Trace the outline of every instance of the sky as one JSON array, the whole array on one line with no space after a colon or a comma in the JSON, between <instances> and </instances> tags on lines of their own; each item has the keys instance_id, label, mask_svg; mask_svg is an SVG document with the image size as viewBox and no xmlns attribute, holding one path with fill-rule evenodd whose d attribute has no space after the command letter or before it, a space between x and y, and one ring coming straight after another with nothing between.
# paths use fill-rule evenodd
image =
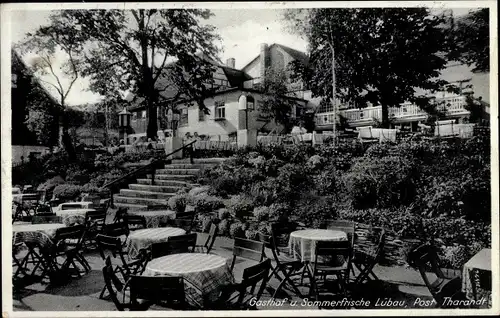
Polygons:
<instances>
[{"instance_id":1,"label":"sky","mask_svg":"<svg viewBox=\"0 0 500 318\"><path fill-rule=\"evenodd\" d=\"M213 9L214 16L209 19L208 23L214 25L222 39L223 49L221 59L223 63L229 58L235 58L236 62L235 67L240 69L256 57L259 53L261 43L273 44L278 43L302 51L306 51L307 42L297 35L291 34L285 30L286 24L282 19L283 10L271 9ZM32 32L42 25L47 24L50 11L22 11L12 11L11 18L11 27L12 43L16 43L24 39L27 32ZM92 92L87 91L88 83L85 79L78 79L68 96L67 104L72 105L91 103L99 101L100 97ZM469 8L454 9L455 16L467 13ZM25 61L29 64L33 56L24 56ZM63 54L58 54L58 60L62 62ZM46 81L53 81L53 79L46 77ZM63 85L70 81L63 79ZM48 84L48 90L54 92Z\"/></svg>"}]
</instances>

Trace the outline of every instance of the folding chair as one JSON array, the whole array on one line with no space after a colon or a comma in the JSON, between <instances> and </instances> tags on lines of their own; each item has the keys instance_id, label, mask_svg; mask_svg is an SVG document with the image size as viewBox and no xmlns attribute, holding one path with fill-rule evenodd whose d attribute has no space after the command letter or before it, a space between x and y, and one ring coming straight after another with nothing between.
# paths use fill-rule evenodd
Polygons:
<instances>
[{"instance_id":1,"label":"folding chair","mask_svg":"<svg viewBox=\"0 0 500 318\"><path fill-rule=\"evenodd\" d=\"M124 222L130 230L146 229L147 228L147 224L146 220L144 216L136 215L125 214L122 218L123 218Z\"/></svg>"},{"instance_id":2,"label":"folding chair","mask_svg":"<svg viewBox=\"0 0 500 318\"><path fill-rule=\"evenodd\" d=\"M196 245L195 249L199 248L204 252L208 254L210 253L210 252L213 247L215 241L218 234L218 227L216 224L212 223L206 240L203 245Z\"/></svg>"},{"instance_id":3,"label":"folding chair","mask_svg":"<svg viewBox=\"0 0 500 318\"><path fill-rule=\"evenodd\" d=\"M96 210L94 211L90 211L86 212L85 220L86 232L86 236L84 240L84 247L88 248L87 247L87 243L95 241L95 237L103 231L105 224L106 216L106 212L102 210Z\"/></svg>"},{"instance_id":4,"label":"folding chair","mask_svg":"<svg viewBox=\"0 0 500 318\"><path fill-rule=\"evenodd\" d=\"M148 310L151 305L156 304L178 310L184 310L189 309L186 300L184 286L184 279L181 277L155 276L142 276L132 275L128 283L130 287L130 301L132 310Z\"/></svg>"},{"instance_id":5,"label":"folding chair","mask_svg":"<svg viewBox=\"0 0 500 318\"><path fill-rule=\"evenodd\" d=\"M241 282L224 286L221 292L219 299L214 306L216 310L233 310L256 309L255 305L250 303L250 300L257 302L261 297L264 291L269 278L269 274L271 267L271 259L266 259L258 264L245 268L243 272L243 277ZM259 288L256 288L260 284ZM254 292L257 289L257 293Z\"/></svg>"},{"instance_id":6,"label":"folding chair","mask_svg":"<svg viewBox=\"0 0 500 318\"><path fill-rule=\"evenodd\" d=\"M62 256L66 258L61 265L61 269L65 272L67 272L71 266L76 270L77 276L81 277L80 271L75 261L78 261L83 267L85 272L88 273L91 269L91 267L85 258L82 253L83 241L86 229L84 225L77 225L74 226L57 229L54 240L55 244L55 259Z\"/></svg>"},{"instance_id":7,"label":"folding chair","mask_svg":"<svg viewBox=\"0 0 500 318\"><path fill-rule=\"evenodd\" d=\"M436 301L438 307L445 308L444 301L446 297L455 300L467 299L461 292L461 277L456 277L451 279L446 277L441 269L439 257L435 246L428 244L422 244L411 251L408 255L408 263L412 266L418 269L425 284ZM432 281L428 276L427 270L431 270L436 277L436 279Z\"/></svg>"},{"instance_id":8,"label":"folding chair","mask_svg":"<svg viewBox=\"0 0 500 318\"><path fill-rule=\"evenodd\" d=\"M351 262L352 246L350 241L316 241L315 257L312 270L311 289L311 293L313 290L317 299L319 296L319 281L318 277L323 277L323 283L326 284L326 279L328 275L335 275L340 288L340 294L346 295L349 274Z\"/></svg>"},{"instance_id":9,"label":"folding chair","mask_svg":"<svg viewBox=\"0 0 500 318\"><path fill-rule=\"evenodd\" d=\"M234 242L232 263L231 264L230 269L233 273L234 266L236 262L237 257L240 257L261 262L265 258L265 254L264 249L265 247L263 242L255 241L237 237L235 237Z\"/></svg>"},{"instance_id":10,"label":"folding chair","mask_svg":"<svg viewBox=\"0 0 500 318\"><path fill-rule=\"evenodd\" d=\"M197 234L193 232L192 234L188 234L169 237L167 242L163 242L155 243L151 244L150 249L150 259L154 259L160 257L168 255L193 252L194 248L196 244Z\"/></svg>"},{"instance_id":11,"label":"folding chair","mask_svg":"<svg viewBox=\"0 0 500 318\"><path fill-rule=\"evenodd\" d=\"M359 285L370 279L378 280L378 278L373 271L374 266L377 264L381 256L384 247L385 239L385 230L381 228L372 228L370 232L374 234L378 233L378 238L376 242L376 247L368 252L355 250L353 259L352 260L352 271L354 274L354 266L358 269L359 273L355 279L355 284Z\"/></svg>"},{"instance_id":12,"label":"folding chair","mask_svg":"<svg viewBox=\"0 0 500 318\"><path fill-rule=\"evenodd\" d=\"M196 213L194 212L185 212L183 213L176 213L176 218L174 219L170 219L167 221L167 225L184 229L186 233L190 233L192 230L194 225L194 221Z\"/></svg>"},{"instance_id":13,"label":"folding chair","mask_svg":"<svg viewBox=\"0 0 500 318\"><path fill-rule=\"evenodd\" d=\"M346 233L349 243L350 241L351 251L350 259L352 259L354 255L354 243L356 235L355 233L356 227L356 223L351 221L345 220L325 220L326 229L335 230L339 230ZM346 278L346 282L349 282L350 278L350 272L352 272L352 265L353 264L349 263L350 268Z\"/></svg>"},{"instance_id":14,"label":"folding chair","mask_svg":"<svg viewBox=\"0 0 500 318\"><path fill-rule=\"evenodd\" d=\"M115 214L115 216L113 222L123 222L124 220L124 216L127 215L128 211L128 209L124 207L119 207Z\"/></svg>"},{"instance_id":15,"label":"folding chair","mask_svg":"<svg viewBox=\"0 0 500 318\"><path fill-rule=\"evenodd\" d=\"M100 256L104 261L108 256L120 263L115 265L114 273L120 272L123 277L125 281L133 274L141 273L145 268L147 260L145 257L141 257L135 261L129 262L125 259L125 253L120 238L99 234L96 237L96 239ZM102 290L99 299L103 297L106 289L106 285Z\"/></svg>"},{"instance_id":16,"label":"folding chair","mask_svg":"<svg viewBox=\"0 0 500 318\"><path fill-rule=\"evenodd\" d=\"M280 282L279 286L276 289L272 297L275 298L281 289L286 286L290 286L296 294L300 297L302 297L301 292L291 278L298 275L303 275L299 270L303 268L304 266L301 261L285 256L285 253L279 251L276 245L274 235L266 235L262 233L259 233L259 237L260 241L264 243L266 247L270 249L273 255L273 258L276 264L276 266L271 265L271 269L272 271L269 277L269 279L274 275ZM282 277L280 276L280 272L284 276ZM269 258L266 254L266 258Z\"/></svg>"}]
</instances>

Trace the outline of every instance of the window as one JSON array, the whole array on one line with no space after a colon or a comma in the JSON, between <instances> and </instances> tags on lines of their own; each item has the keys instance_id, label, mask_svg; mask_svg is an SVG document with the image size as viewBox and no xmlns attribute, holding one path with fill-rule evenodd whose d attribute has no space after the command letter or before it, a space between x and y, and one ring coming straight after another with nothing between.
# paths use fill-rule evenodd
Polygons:
<instances>
[{"instance_id":1,"label":"window","mask_svg":"<svg viewBox=\"0 0 500 318\"><path fill-rule=\"evenodd\" d=\"M188 125L188 109L186 108L182 108L181 111L179 122L179 126L184 126Z\"/></svg>"},{"instance_id":2,"label":"window","mask_svg":"<svg viewBox=\"0 0 500 318\"><path fill-rule=\"evenodd\" d=\"M199 115L198 118L199 121L205 121L205 114L204 110L199 109L198 112L199 112L198 115Z\"/></svg>"},{"instance_id":3,"label":"window","mask_svg":"<svg viewBox=\"0 0 500 318\"><path fill-rule=\"evenodd\" d=\"M215 119L225 119L225 102L223 101L219 101L215 102Z\"/></svg>"},{"instance_id":4,"label":"window","mask_svg":"<svg viewBox=\"0 0 500 318\"><path fill-rule=\"evenodd\" d=\"M254 110L255 108L255 101L253 97L251 96L247 96L247 109L250 110Z\"/></svg>"},{"instance_id":5,"label":"window","mask_svg":"<svg viewBox=\"0 0 500 318\"><path fill-rule=\"evenodd\" d=\"M141 112L141 117L139 118L144 118L145 119L147 117L146 110L145 110Z\"/></svg>"}]
</instances>

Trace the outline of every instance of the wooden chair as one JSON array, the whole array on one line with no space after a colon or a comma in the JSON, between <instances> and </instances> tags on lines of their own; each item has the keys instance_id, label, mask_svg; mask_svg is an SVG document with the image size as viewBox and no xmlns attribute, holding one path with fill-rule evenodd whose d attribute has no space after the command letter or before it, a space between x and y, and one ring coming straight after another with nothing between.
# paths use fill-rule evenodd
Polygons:
<instances>
[{"instance_id":1,"label":"wooden chair","mask_svg":"<svg viewBox=\"0 0 500 318\"><path fill-rule=\"evenodd\" d=\"M215 310L231 310L256 309L255 305L250 303L250 300L258 301L261 297L264 291L269 278L269 274L271 267L271 259L267 259L257 264L244 269L242 281L238 283L224 286L221 292L219 299L215 305ZM257 288L260 283L260 286Z\"/></svg>"},{"instance_id":2,"label":"wooden chair","mask_svg":"<svg viewBox=\"0 0 500 318\"><path fill-rule=\"evenodd\" d=\"M279 286L276 289L272 297L275 298L279 291L288 284L299 297L302 297L302 295L296 284L293 282L292 277L297 276L303 273L298 271L303 268L303 263L299 260L294 260L293 258L278 250L275 239L273 234L269 235L266 235L262 233L259 233L259 240L264 243L265 247L271 250L272 256L276 264L275 266L271 265L271 269L272 271L269 277L269 279L274 275L280 282ZM265 257L271 259L271 258L266 255ZM284 276L282 278L280 274ZM265 254L265 248L264 251Z\"/></svg>"},{"instance_id":3,"label":"wooden chair","mask_svg":"<svg viewBox=\"0 0 500 318\"><path fill-rule=\"evenodd\" d=\"M154 276L142 276L132 275L128 283L130 287L130 302L132 310L148 310L151 305L156 304L178 310L186 310L188 307L186 300L184 288L184 281L182 277Z\"/></svg>"},{"instance_id":4,"label":"wooden chair","mask_svg":"<svg viewBox=\"0 0 500 318\"><path fill-rule=\"evenodd\" d=\"M218 227L216 224L212 223L206 240L203 245L196 245L195 249L199 248L204 252L208 254L209 254L215 242L216 238L218 234Z\"/></svg>"},{"instance_id":5,"label":"wooden chair","mask_svg":"<svg viewBox=\"0 0 500 318\"><path fill-rule=\"evenodd\" d=\"M129 214L128 213L128 209L124 207L119 207L116 212L115 215L113 222L123 222L124 220L125 215Z\"/></svg>"},{"instance_id":6,"label":"wooden chair","mask_svg":"<svg viewBox=\"0 0 500 318\"><path fill-rule=\"evenodd\" d=\"M123 277L125 281L132 275L140 273L144 270L146 265L147 259L141 255L139 259L131 262L127 262L125 254L122 243L119 237L115 237L99 234L96 237L96 239L99 250L100 255L103 260L106 260L109 256L111 260L115 260L115 273L120 272ZM102 298L106 289L104 286L99 297Z\"/></svg>"},{"instance_id":7,"label":"wooden chair","mask_svg":"<svg viewBox=\"0 0 500 318\"><path fill-rule=\"evenodd\" d=\"M354 245L356 234L355 235L356 227L356 223L351 221L345 220L326 220L325 223L326 229L335 230L339 230L346 233L349 243L350 241L351 251L350 259L354 258ZM352 270L351 265L353 264L349 263L350 268L346 278L346 282L349 282L350 278L350 273Z\"/></svg>"},{"instance_id":8,"label":"wooden chair","mask_svg":"<svg viewBox=\"0 0 500 318\"><path fill-rule=\"evenodd\" d=\"M65 259L60 268L65 272L67 272L71 266L76 270L77 276L81 277L80 271L75 261L78 261L82 265L84 270L86 273L90 271L91 267L85 258L82 253L83 245L83 241L85 234L85 229L84 225L75 225L77 226L66 227L57 229L54 240L55 244L55 258L63 256Z\"/></svg>"},{"instance_id":9,"label":"wooden chair","mask_svg":"<svg viewBox=\"0 0 500 318\"><path fill-rule=\"evenodd\" d=\"M32 217L32 224L55 224L62 223L62 218L61 216L57 216L54 214L52 215L46 215L40 216L42 215L36 215Z\"/></svg>"},{"instance_id":10,"label":"wooden chair","mask_svg":"<svg viewBox=\"0 0 500 318\"><path fill-rule=\"evenodd\" d=\"M176 215L175 219L170 219L167 221L167 225L184 229L186 233L190 233L192 231L194 224L195 217L196 213L194 212L185 212L183 213L176 213Z\"/></svg>"},{"instance_id":11,"label":"wooden chair","mask_svg":"<svg viewBox=\"0 0 500 318\"><path fill-rule=\"evenodd\" d=\"M237 257L240 257L253 260L260 262L265 258L265 254L264 249L265 247L263 242L255 241L237 237L235 237L234 242L232 264L231 262L230 270L233 271L234 267Z\"/></svg>"},{"instance_id":12,"label":"wooden chair","mask_svg":"<svg viewBox=\"0 0 500 318\"><path fill-rule=\"evenodd\" d=\"M151 244L150 249L150 259L154 259L160 257L168 255L183 253L188 253L193 252L196 243L197 233L188 234L169 237L167 242L163 242L155 243Z\"/></svg>"},{"instance_id":13,"label":"wooden chair","mask_svg":"<svg viewBox=\"0 0 500 318\"><path fill-rule=\"evenodd\" d=\"M312 270L311 291L314 291L316 298L318 298L320 293L319 286L320 278L323 277L323 286L325 286L327 281L327 276L331 275L335 275L340 289L340 293L344 295L347 293L347 287L350 268L351 264L352 246L350 241L316 241L315 257Z\"/></svg>"},{"instance_id":14,"label":"wooden chair","mask_svg":"<svg viewBox=\"0 0 500 318\"><path fill-rule=\"evenodd\" d=\"M102 210L96 210L94 211L90 211L86 212L85 221L85 225L87 230L86 232L87 234L84 241L84 246L87 247L87 243L95 243L95 237L103 232L104 227L106 223L106 212Z\"/></svg>"},{"instance_id":15,"label":"wooden chair","mask_svg":"<svg viewBox=\"0 0 500 318\"><path fill-rule=\"evenodd\" d=\"M378 280L378 277L374 274L373 269L380 259L384 247L385 239L385 230L382 228L372 228L370 232L378 232L378 237L375 249L368 252L355 250L353 259L352 260L352 271L354 274L354 266L359 270L359 274L355 279L355 284L359 285L370 279Z\"/></svg>"},{"instance_id":16,"label":"wooden chair","mask_svg":"<svg viewBox=\"0 0 500 318\"><path fill-rule=\"evenodd\" d=\"M446 296L453 300L464 299L465 297L461 292L461 280L459 276L451 279L446 277L441 269L440 261L438 255L436 247L430 244L423 244L413 249L408 255L408 263L412 266L418 269L424 282L436 301L438 307L445 307L444 301ZM436 276L436 280L431 280L428 276L428 269Z\"/></svg>"},{"instance_id":17,"label":"wooden chair","mask_svg":"<svg viewBox=\"0 0 500 318\"><path fill-rule=\"evenodd\" d=\"M146 219L144 216L136 215L126 214L122 217L124 222L127 226L129 230L147 229L147 224Z\"/></svg>"}]
</instances>

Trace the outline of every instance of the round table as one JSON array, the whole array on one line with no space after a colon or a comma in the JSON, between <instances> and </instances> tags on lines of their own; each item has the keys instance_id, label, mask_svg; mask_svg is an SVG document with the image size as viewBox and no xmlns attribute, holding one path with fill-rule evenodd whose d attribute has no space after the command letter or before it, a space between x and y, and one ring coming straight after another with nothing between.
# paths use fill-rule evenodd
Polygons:
<instances>
[{"instance_id":1,"label":"round table","mask_svg":"<svg viewBox=\"0 0 500 318\"><path fill-rule=\"evenodd\" d=\"M84 224L85 222L86 213L90 211L95 211L95 209L83 208L81 209L77 209L61 210L55 211L55 214L62 217L62 221L65 225L70 226L76 224Z\"/></svg>"},{"instance_id":2,"label":"round table","mask_svg":"<svg viewBox=\"0 0 500 318\"><path fill-rule=\"evenodd\" d=\"M144 229L131 232L126 241L127 251L130 259L134 259L138 256L141 249L147 249L152 243L166 242L170 236L176 236L185 234L187 232L185 230L178 228L167 227L163 228Z\"/></svg>"},{"instance_id":3,"label":"round table","mask_svg":"<svg viewBox=\"0 0 500 318\"><path fill-rule=\"evenodd\" d=\"M295 231L290 234L289 244L290 252L294 255L295 259L299 259L304 262L314 261L315 257L315 250L317 241L343 241L347 240L347 235L345 232L338 230L312 229L301 230Z\"/></svg>"},{"instance_id":4,"label":"round table","mask_svg":"<svg viewBox=\"0 0 500 318\"><path fill-rule=\"evenodd\" d=\"M228 266L228 259L217 255L197 253L184 253L170 255L154 259L148 263L143 275L150 276L172 276L183 277L185 286L186 300L190 305L195 307L204 308L204 301L212 302L216 301L223 285L234 283L234 278Z\"/></svg>"},{"instance_id":5,"label":"round table","mask_svg":"<svg viewBox=\"0 0 500 318\"><path fill-rule=\"evenodd\" d=\"M129 212L130 215L133 215L144 216L146 221L146 227L149 228L157 228L159 227L161 223L165 223L168 222L166 221L175 217L175 212L170 210L163 210L161 211L143 211Z\"/></svg>"},{"instance_id":6,"label":"round table","mask_svg":"<svg viewBox=\"0 0 500 318\"><path fill-rule=\"evenodd\" d=\"M13 244L25 242L35 242L39 244L43 247L47 246L52 244L52 240L55 236L57 229L62 228L67 226L64 224L28 224L16 225L12 225L13 239Z\"/></svg>"}]
</instances>

